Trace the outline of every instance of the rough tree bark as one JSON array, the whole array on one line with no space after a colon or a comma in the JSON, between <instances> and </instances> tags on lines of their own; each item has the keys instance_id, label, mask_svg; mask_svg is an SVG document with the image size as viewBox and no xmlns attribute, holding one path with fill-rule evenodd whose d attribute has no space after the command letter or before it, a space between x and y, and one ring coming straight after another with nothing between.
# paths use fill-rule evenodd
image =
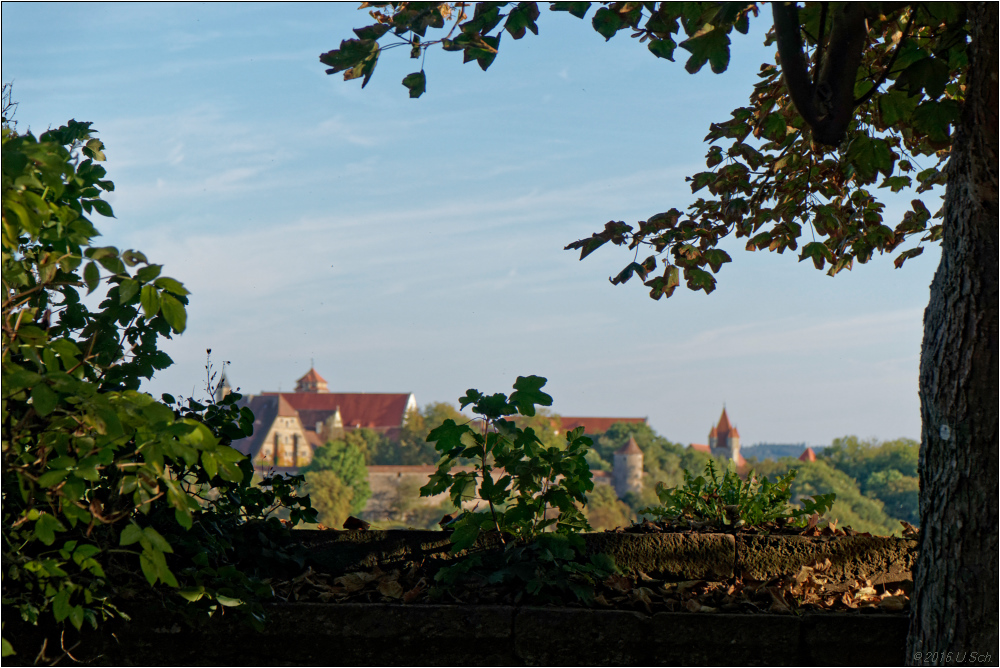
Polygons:
<instances>
[{"instance_id":1,"label":"rough tree bark","mask_svg":"<svg viewBox=\"0 0 1000 668\"><path fill-rule=\"evenodd\" d=\"M998 156L997 3L976 3L970 7L970 58L965 105L954 137L946 187L941 261L932 283L930 301L925 313L920 372L922 439L919 467L920 485L921 546L916 568L907 658L912 664L968 662L970 653L991 654L990 663L998 662L998 455Z\"/></svg>"}]
</instances>

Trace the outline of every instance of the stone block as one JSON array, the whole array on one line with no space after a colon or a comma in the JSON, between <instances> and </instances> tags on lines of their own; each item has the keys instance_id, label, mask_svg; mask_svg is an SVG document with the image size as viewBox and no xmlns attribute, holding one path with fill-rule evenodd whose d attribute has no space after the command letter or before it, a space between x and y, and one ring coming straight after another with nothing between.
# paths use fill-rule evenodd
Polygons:
<instances>
[{"instance_id":1,"label":"stone block","mask_svg":"<svg viewBox=\"0 0 1000 668\"><path fill-rule=\"evenodd\" d=\"M514 646L518 662L527 665L649 665L651 660L650 646L648 641L650 632L650 616L631 611L536 607L525 607L518 610L514 625Z\"/></svg>"},{"instance_id":2,"label":"stone block","mask_svg":"<svg viewBox=\"0 0 1000 668\"><path fill-rule=\"evenodd\" d=\"M733 577L733 568L736 558L736 544L733 536L726 534L682 534L678 533L636 534L607 532L583 535L589 553L604 553L613 557L620 568L630 571L642 571L652 576L673 580L724 580Z\"/></svg>"},{"instance_id":3,"label":"stone block","mask_svg":"<svg viewBox=\"0 0 1000 668\"><path fill-rule=\"evenodd\" d=\"M832 564L829 574L839 580L851 579L870 580L877 585L912 580L912 571L917 552L917 541L891 537L859 536L826 537L741 535L736 537L736 573L758 580L768 580L784 574L793 574L803 565L829 558Z\"/></svg>"}]
</instances>

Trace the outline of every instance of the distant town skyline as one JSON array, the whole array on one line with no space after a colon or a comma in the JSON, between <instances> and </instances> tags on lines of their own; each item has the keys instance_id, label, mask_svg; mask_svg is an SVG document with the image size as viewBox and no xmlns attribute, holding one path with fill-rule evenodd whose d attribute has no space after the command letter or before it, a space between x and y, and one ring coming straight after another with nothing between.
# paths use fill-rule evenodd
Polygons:
<instances>
[{"instance_id":1,"label":"distant town skyline","mask_svg":"<svg viewBox=\"0 0 1000 668\"><path fill-rule=\"evenodd\" d=\"M405 54L387 50L367 88L325 73L317 58L371 19L346 4L2 4L3 82L13 82L19 130L39 133L69 120L92 121L106 145L115 219L94 218L106 244L140 249L192 291L187 332L163 346L176 362L143 387L153 394L202 392L207 347L245 394L291 387L313 361L336 392L413 392L419 404L455 400L469 388L506 393L518 375L544 375L558 414L646 416L655 431L678 443L703 443L724 403L746 442L825 444L847 434L885 439L919 436L917 377L923 311L939 253L934 246L896 271L885 256L832 279L790 254L748 253L735 238L723 245L735 261L723 268L713 295L686 291L654 303L640 285L612 286L607 279L632 259L624 250L602 249L582 262L562 247L618 219L633 223L693 199L684 177L703 169L707 126L746 102L761 62L773 61L773 48L762 47L763 19L752 24L749 37L735 36L729 72L688 75L681 64L658 60L624 32L607 43L584 21L542 10L539 34L506 45L488 72L440 50L427 55L427 93L412 101L399 81L415 67ZM886 200L886 220L895 225L913 193ZM931 212L939 208L934 194L922 196Z\"/></svg>"}]
</instances>

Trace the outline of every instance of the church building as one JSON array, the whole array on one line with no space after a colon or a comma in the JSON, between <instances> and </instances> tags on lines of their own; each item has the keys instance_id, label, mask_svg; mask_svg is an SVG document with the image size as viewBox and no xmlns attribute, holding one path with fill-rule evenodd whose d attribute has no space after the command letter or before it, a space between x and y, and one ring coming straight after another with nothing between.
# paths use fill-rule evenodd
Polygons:
<instances>
[{"instance_id":1,"label":"church building","mask_svg":"<svg viewBox=\"0 0 1000 668\"><path fill-rule=\"evenodd\" d=\"M251 456L256 468L272 470L277 473L294 472L311 461L314 450L344 431L365 427L393 436L399 433L409 412L418 410L413 393L330 393L327 382L311 367L297 382L294 393L264 392L258 395L245 395L238 404L249 407L255 416L253 436L232 443L234 448Z\"/></svg>"}]
</instances>

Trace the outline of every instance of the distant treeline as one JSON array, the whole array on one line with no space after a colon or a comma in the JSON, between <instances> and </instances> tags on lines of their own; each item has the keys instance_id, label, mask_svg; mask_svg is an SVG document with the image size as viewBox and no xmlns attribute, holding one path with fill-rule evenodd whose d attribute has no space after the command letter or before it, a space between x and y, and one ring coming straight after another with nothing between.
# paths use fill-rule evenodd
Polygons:
<instances>
[{"instance_id":1,"label":"distant treeline","mask_svg":"<svg viewBox=\"0 0 1000 668\"><path fill-rule=\"evenodd\" d=\"M777 460L787 457L798 458L805 451L807 447L811 447L817 455L827 446L808 446L804 443L790 444L759 443L748 446L741 447L741 452L744 457L748 459L752 457L758 460Z\"/></svg>"},{"instance_id":2,"label":"distant treeline","mask_svg":"<svg viewBox=\"0 0 1000 668\"><path fill-rule=\"evenodd\" d=\"M918 525L917 442L906 438L889 441L863 440L848 435L825 447L811 446L818 457L815 462L798 461L807 444L755 444L740 450L756 473L774 480L794 468L798 473L792 487L794 502L816 494L837 493L837 499L826 519L837 519L840 525L879 535L900 533L899 519ZM461 423L470 419L449 403L433 403L410 416L400 434L394 439L369 429L349 430L318 450L308 476L318 505L331 508L330 517L358 511L369 497L366 465L436 464L439 454L426 439L430 431L448 418ZM588 434L595 443L587 458L592 471L611 471L614 453L633 437L644 454L645 479L643 492L618 499L609 485L598 485L592 492L585 512L595 529L614 528L635 520L640 509L658 503L654 488L658 483L670 488L683 484L683 470L700 473L710 455L668 440L645 424L617 423L603 434ZM555 429L554 415L543 410L533 418L525 419L523 426L533 428L545 447L561 447L566 438ZM441 513L435 510L417 519L417 505L403 513L402 502L400 520L410 525L434 526ZM314 475L326 469L336 474L344 485L331 485Z\"/></svg>"}]
</instances>

